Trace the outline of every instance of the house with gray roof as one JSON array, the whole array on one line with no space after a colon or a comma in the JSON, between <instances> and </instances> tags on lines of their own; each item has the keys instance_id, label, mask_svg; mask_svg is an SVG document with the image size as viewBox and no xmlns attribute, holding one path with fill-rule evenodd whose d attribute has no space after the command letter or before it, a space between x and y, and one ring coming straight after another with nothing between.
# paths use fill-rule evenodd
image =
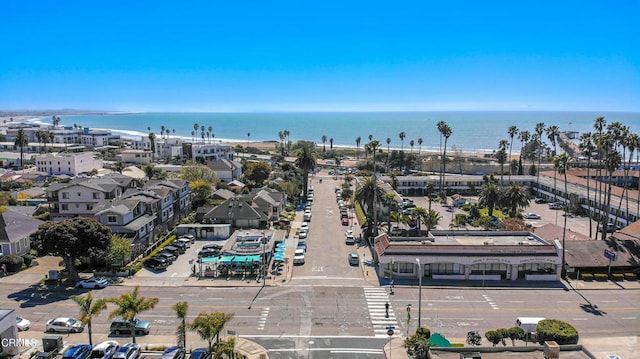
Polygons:
<instances>
[{"instance_id":1,"label":"house with gray roof","mask_svg":"<svg viewBox=\"0 0 640 359\"><path fill-rule=\"evenodd\" d=\"M12 254L23 255L29 252L30 248L30 243L29 236L36 231L43 221L34 218L10 209L0 214L0 252L4 255Z\"/></svg>"},{"instance_id":2,"label":"house with gray roof","mask_svg":"<svg viewBox=\"0 0 640 359\"><path fill-rule=\"evenodd\" d=\"M242 175L242 166L239 162L227 159L222 158L222 159L207 162L207 166L214 171L222 182L230 182L238 178Z\"/></svg>"},{"instance_id":3,"label":"house with gray roof","mask_svg":"<svg viewBox=\"0 0 640 359\"><path fill-rule=\"evenodd\" d=\"M262 210L253 200L252 196L242 195L244 196L236 196L224 202L211 210L203 216L203 223L218 224L229 224L235 228L252 228L256 229L268 227L269 215Z\"/></svg>"}]
</instances>

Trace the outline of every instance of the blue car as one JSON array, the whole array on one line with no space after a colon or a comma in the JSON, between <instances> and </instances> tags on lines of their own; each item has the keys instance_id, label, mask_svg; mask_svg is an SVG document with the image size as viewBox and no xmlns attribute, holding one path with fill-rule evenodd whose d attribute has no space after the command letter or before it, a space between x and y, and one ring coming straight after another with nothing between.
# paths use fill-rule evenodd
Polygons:
<instances>
[{"instance_id":1,"label":"blue car","mask_svg":"<svg viewBox=\"0 0 640 359\"><path fill-rule=\"evenodd\" d=\"M197 348L191 352L190 359L211 359L212 357L211 353L208 348Z\"/></svg>"},{"instance_id":2,"label":"blue car","mask_svg":"<svg viewBox=\"0 0 640 359\"><path fill-rule=\"evenodd\" d=\"M75 345L70 348L64 353L63 358L64 359L83 359L88 358L91 352L92 348L92 346L88 344L78 344L80 345Z\"/></svg>"}]
</instances>

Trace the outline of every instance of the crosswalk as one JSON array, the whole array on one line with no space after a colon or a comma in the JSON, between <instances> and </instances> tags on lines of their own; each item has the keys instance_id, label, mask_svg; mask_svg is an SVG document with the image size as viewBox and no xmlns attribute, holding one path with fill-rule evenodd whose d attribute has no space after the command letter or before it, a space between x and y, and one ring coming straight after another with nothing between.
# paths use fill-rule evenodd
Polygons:
<instances>
[{"instance_id":1,"label":"crosswalk","mask_svg":"<svg viewBox=\"0 0 640 359\"><path fill-rule=\"evenodd\" d=\"M399 335L400 332L397 320L387 292L385 288L369 287L364 288L364 293L374 333L376 338L387 338L387 327L392 326L396 328L395 335ZM385 306L389 302L389 314L387 318L386 314L386 310Z\"/></svg>"}]
</instances>

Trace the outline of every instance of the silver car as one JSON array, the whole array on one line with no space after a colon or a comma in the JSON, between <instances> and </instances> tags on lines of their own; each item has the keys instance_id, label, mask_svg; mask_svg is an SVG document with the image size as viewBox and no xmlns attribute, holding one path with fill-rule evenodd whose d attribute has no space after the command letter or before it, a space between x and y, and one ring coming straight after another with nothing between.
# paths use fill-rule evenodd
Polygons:
<instances>
[{"instance_id":1,"label":"silver car","mask_svg":"<svg viewBox=\"0 0 640 359\"><path fill-rule=\"evenodd\" d=\"M83 331L84 327L81 322L71 318L65 317L60 317L48 321L46 324L46 332L57 332L78 333Z\"/></svg>"}]
</instances>

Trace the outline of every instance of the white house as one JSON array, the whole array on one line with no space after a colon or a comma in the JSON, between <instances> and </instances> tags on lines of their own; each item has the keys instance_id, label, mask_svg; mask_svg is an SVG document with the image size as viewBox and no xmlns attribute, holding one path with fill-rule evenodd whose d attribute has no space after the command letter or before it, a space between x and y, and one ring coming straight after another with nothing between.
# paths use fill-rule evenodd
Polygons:
<instances>
[{"instance_id":1,"label":"white house","mask_svg":"<svg viewBox=\"0 0 640 359\"><path fill-rule=\"evenodd\" d=\"M63 174L75 176L81 173L85 173L103 168L103 161L100 159L96 159L94 153L90 152L84 153L50 153L42 155L36 157L36 161L37 171L43 172L49 175L58 175Z\"/></svg>"},{"instance_id":2,"label":"white house","mask_svg":"<svg viewBox=\"0 0 640 359\"><path fill-rule=\"evenodd\" d=\"M135 149L121 151L122 161L126 163L139 164L147 164L152 162L152 153L151 151Z\"/></svg>"}]
</instances>

